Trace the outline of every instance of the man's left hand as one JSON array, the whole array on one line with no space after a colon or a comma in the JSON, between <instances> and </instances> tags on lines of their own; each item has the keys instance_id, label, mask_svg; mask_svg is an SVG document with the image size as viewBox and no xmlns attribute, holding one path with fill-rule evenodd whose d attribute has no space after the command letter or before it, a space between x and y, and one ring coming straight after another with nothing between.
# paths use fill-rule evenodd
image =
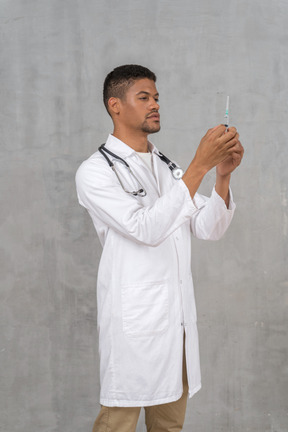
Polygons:
<instances>
[{"instance_id":1,"label":"man's left hand","mask_svg":"<svg viewBox=\"0 0 288 432\"><path fill-rule=\"evenodd\" d=\"M232 173L240 164L242 160L244 152L244 149L240 141L238 140L236 145L235 145L233 149L233 153L227 158L216 166L217 174L221 176L226 176Z\"/></svg>"}]
</instances>

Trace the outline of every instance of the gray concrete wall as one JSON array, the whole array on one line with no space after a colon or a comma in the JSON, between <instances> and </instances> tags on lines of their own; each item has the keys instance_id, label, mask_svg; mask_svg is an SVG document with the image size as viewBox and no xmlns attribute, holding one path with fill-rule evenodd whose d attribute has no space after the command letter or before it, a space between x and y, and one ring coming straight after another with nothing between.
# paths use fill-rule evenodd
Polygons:
<instances>
[{"instance_id":1,"label":"gray concrete wall","mask_svg":"<svg viewBox=\"0 0 288 432\"><path fill-rule=\"evenodd\" d=\"M0 5L1 39L0 89L1 99L1 146L0 150L1 232L0 356L1 368L0 402L1 432L63 432L90 431L98 411L99 389L95 289L97 270L101 249L89 217L77 203L74 184L74 174L80 162L93 153L111 130L112 125L102 105L101 96L103 78L116 65L133 62L146 65L157 73L161 104L162 131L152 139L167 154L177 160L186 168L202 136L208 128L222 122L227 93L231 100L231 123L237 125L246 151L244 163L233 177L232 185L238 208L232 226L224 239L216 243L193 241L193 269L198 307L203 383L203 389L189 403L184 431L213 432L288 432L287 306L288 302L287 244L288 227L287 166L288 153L287 140L288 2L284 0L180 0L176 1L165 0L1 0ZM201 187L201 192L210 193L214 174L210 173ZM137 432L145 431L142 413Z\"/></svg>"}]
</instances>

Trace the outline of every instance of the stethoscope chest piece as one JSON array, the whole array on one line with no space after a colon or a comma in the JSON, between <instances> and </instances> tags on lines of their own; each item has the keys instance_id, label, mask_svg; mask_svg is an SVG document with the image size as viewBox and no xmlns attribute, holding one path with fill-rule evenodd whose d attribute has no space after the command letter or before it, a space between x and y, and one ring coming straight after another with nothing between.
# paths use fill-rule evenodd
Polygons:
<instances>
[{"instance_id":1,"label":"stethoscope chest piece","mask_svg":"<svg viewBox=\"0 0 288 432\"><path fill-rule=\"evenodd\" d=\"M160 159L167 164L171 172L174 179L179 180L182 178L184 173L182 169L170 160L160 152L157 153L157 154Z\"/></svg>"},{"instance_id":2,"label":"stethoscope chest piece","mask_svg":"<svg viewBox=\"0 0 288 432\"><path fill-rule=\"evenodd\" d=\"M172 171L172 173L173 177L177 180L180 180L183 176L184 173L182 169L178 167L176 169L175 167Z\"/></svg>"}]
</instances>

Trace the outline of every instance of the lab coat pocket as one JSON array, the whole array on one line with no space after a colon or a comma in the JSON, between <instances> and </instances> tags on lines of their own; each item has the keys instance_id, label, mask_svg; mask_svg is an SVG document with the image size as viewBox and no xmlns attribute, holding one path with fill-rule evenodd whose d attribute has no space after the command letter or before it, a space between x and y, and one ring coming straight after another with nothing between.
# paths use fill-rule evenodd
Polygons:
<instances>
[{"instance_id":1,"label":"lab coat pocket","mask_svg":"<svg viewBox=\"0 0 288 432\"><path fill-rule=\"evenodd\" d=\"M164 332L168 327L169 310L168 305L169 300L168 285L167 281L160 282L150 282L139 284L134 284L124 285L121 287L122 305L123 329L124 333L130 336L145 336Z\"/></svg>"}]
</instances>

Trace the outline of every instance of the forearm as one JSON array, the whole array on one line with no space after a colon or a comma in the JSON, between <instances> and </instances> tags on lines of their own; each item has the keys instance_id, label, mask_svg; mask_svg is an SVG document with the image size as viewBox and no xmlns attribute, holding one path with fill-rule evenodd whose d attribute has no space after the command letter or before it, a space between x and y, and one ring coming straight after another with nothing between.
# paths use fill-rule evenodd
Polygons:
<instances>
[{"instance_id":1,"label":"forearm","mask_svg":"<svg viewBox=\"0 0 288 432\"><path fill-rule=\"evenodd\" d=\"M195 161L195 159L193 159L187 170L183 176L182 179L189 191L191 198L193 199L195 194L197 191L207 171L205 168L199 166Z\"/></svg>"},{"instance_id":2,"label":"forearm","mask_svg":"<svg viewBox=\"0 0 288 432\"><path fill-rule=\"evenodd\" d=\"M225 202L227 209L229 206L229 200L230 202L229 195L229 189L231 174L224 175L224 176L219 174L216 169L216 182L215 189L218 194Z\"/></svg>"}]
</instances>

